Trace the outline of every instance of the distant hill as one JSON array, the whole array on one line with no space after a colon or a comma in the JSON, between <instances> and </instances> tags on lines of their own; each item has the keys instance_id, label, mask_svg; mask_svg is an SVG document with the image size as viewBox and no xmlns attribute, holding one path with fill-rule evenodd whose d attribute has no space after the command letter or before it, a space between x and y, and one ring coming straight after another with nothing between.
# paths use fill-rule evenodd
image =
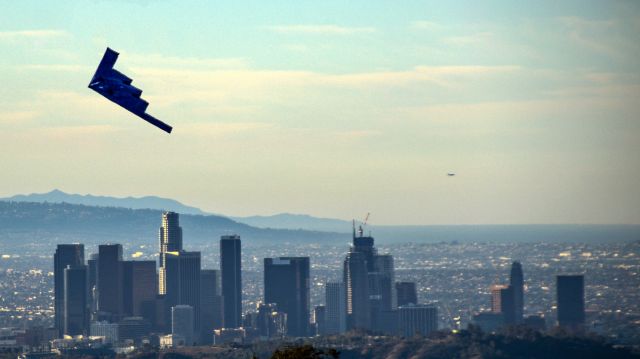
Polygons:
<instances>
[{"instance_id":1,"label":"distant hill","mask_svg":"<svg viewBox=\"0 0 640 359\"><path fill-rule=\"evenodd\" d=\"M170 210L180 213L185 234L202 243L210 243L222 234L237 233L250 240L260 242L277 241L329 241L333 240L350 241L351 222L337 219L319 218L306 215L284 213L270 216L230 217L209 214L171 199L157 197L121 198L87 195L68 194L58 190L42 194L18 195L0 201L0 244L7 241L2 234L13 233L28 234L27 240L31 241L33 237L52 238L57 237L59 241L68 241L74 238L80 241L91 240L134 239L139 242L157 244L157 231L162 210ZM511 242L526 243L550 241L592 243L640 241L640 225L540 225L485 225L367 226L364 233L374 236L377 244L416 242L420 243L455 242ZM12 244L27 245L16 238Z\"/></svg>"},{"instance_id":2,"label":"distant hill","mask_svg":"<svg viewBox=\"0 0 640 359\"><path fill-rule=\"evenodd\" d=\"M351 222L337 219L324 218L320 218L307 215L283 213L269 216L230 217L239 222L248 224L255 227L266 228L291 229L299 229L345 233L350 233L352 226Z\"/></svg>"},{"instance_id":3,"label":"distant hill","mask_svg":"<svg viewBox=\"0 0 640 359\"><path fill-rule=\"evenodd\" d=\"M39 194L35 193L26 195L17 195L6 198L0 198L3 201L17 202L60 203L78 204L90 206L117 207L136 209L153 209L174 211L183 214L206 215L207 213L195 207L185 205L175 200L153 196L120 198L116 197L73 194L69 194L56 189L50 192Z\"/></svg>"},{"instance_id":4,"label":"distant hill","mask_svg":"<svg viewBox=\"0 0 640 359\"><path fill-rule=\"evenodd\" d=\"M45 203L0 201L0 247L7 247L37 250L37 247L44 246L50 249L52 244L60 243L79 242L89 245L110 242L120 242L126 246L143 245L157 246L158 234L162 211L153 209L130 209L124 208L91 206L63 203ZM180 223L183 229L186 250L190 246L213 246L223 234L240 234L245 244L256 243L281 243L288 242L311 243L348 240L348 235L313 231L272 229L263 229L236 222L228 218L214 215L190 215L180 214Z\"/></svg>"},{"instance_id":5,"label":"distant hill","mask_svg":"<svg viewBox=\"0 0 640 359\"><path fill-rule=\"evenodd\" d=\"M118 207L134 209L150 209L174 211L182 214L203 215L213 214L205 212L198 208L186 205L176 200L154 196L118 198L119 197L72 194L55 189L47 193L22 194L0 199L0 201L19 202L56 203L64 203L85 205L89 206ZM278 215L266 216L228 217L235 221L255 227L263 228L319 231L347 233L351 231L351 222L337 219L319 218L303 214L295 214L283 213Z\"/></svg>"}]
</instances>

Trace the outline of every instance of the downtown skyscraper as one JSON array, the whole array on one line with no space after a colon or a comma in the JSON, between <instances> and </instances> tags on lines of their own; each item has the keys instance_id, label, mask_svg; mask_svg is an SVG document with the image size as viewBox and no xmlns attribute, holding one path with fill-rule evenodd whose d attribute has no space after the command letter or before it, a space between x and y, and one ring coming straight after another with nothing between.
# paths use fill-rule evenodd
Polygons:
<instances>
[{"instance_id":1,"label":"downtown skyscraper","mask_svg":"<svg viewBox=\"0 0 640 359\"><path fill-rule=\"evenodd\" d=\"M87 283L88 285L87 275L88 271L86 265L81 265L73 266L69 265L64 270L64 335L89 335L89 313L88 292Z\"/></svg>"},{"instance_id":2,"label":"downtown skyscraper","mask_svg":"<svg viewBox=\"0 0 640 359\"><path fill-rule=\"evenodd\" d=\"M177 305L187 305L191 307L194 315L194 333L199 333L200 315L201 263L201 252L190 252L184 251L176 251L166 252L166 293L164 298L165 312L166 318L170 317L171 309Z\"/></svg>"},{"instance_id":3,"label":"downtown skyscraper","mask_svg":"<svg viewBox=\"0 0 640 359\"><path fill-rule=\"evenodd\" d=\"M557 300L557 320L559 326L572 330L578 330L582 328L585 322L585 310L584 275L558 275L556 278Z\"/></svg>"},{"instance_id":4,"label":"downtown skyscraper","mask_svg":"<svg viewBox=\"0 0 640 359\"><path fill-rule=\"evenodd\" d=\"M374 256L375 275L370 275L370 282L375 282L377 289L370 295L377 296L379 303L380 311L391 311L397 307L397 295L394 287L395 281L394 259L392 255L386 254Z\"/></svg>"},{"instance_id":5,"label":"downtown skyscraper","mask_svg":"<svg viewBox=\"0 0 640 359\"><path fill-rule=\"evenodd\" d=\"M325 330L326 334L335 334L344 333L347 329L347 319L346 296L345 287L343 282L327 282L325 286Z\"/></svg>"},{"instance_id":6,"label":"downtown skyscraper","mask_svg":"<svg viewBox=\"0 0 640 359\"><path fill-rule=\"evenodd\" d=\"M195 319L193 307L186 305L177 305L171 308L171 332L174 336L178 336L182 338L186 346L191 346L195 344L194 327L194 323Z\"/></svg>"},{"instance_id":7,"label":"downtown skyscraper","mask_svg":"<svg viewBox=\"0 0 640 359\"><path fill-rule=\"evenodd\" d=\"M97 273L98 301L98 310L101 316L115 323L122 318L124 313L123 302L123 266L122 268L123 252L122 245L118 244L107 244L103 245L99 245Z\"/></svg>"},{"instance_id":8,"label":"downtown skyscraper","mask_svg":"<svg viewBox=\"0 0 640 359\"><path fill-rule=\"evenodd\" d=\"M345 285L348 329L357 329L355 328L387 332L394 331L393 324L385 318L393 316L392 312L396 307L396 297L393 285L395 281L393 256L389 255L379 255L374 245L374 238L370 236L364 236L362 227L360 226L357 237L354 224L353 243L343 263L343 281Z\"/></svg>"},{"instance_id":9,"label":"downtown skyscraper","mask_svg":"<svg viewBox=\"0 0 640 359\"><path fill-rule=\"evenodd\" d=\"M409 304L418 304L416 286L416 282L396 282L395 287L397 295L397 305L401 306Z\"/></svg>"},{"instance_id":10,"label":"downtown skyscraper","mask_svg":"<svg viewBox=\"0 0 640 359\"><path fill-rule=\"evenodd\" d=\"M159 285L158 284L159 294L166 294L166 253L180 251L183 249L182 244L182 229L179 224L179 214L174 212L164 212L162 215L162 223L159 232L159 246L160 250L159 255L159 273L158 275Z\"/></svg>"},{"instance_id":11,"label":"downtown skyscraper","mask_svg":"<svg viewBox=\"0 0 640 359\"><path fill-rule=\"evenodd\" d=\"M155 261L122 261L123 271L123 311L126 316L142 317L151 322L155 316L155 302L158 291L158 282Z\"/></svg>"},{"instance_id":12,"label":"downtown skyscraper","mask_svg":"<svg viewBox=\"0 0 640 359\"><path fill-rule=\"evenodd\" d=\"M212 344L213 339L212 334L214 329L218 329L222 327L222 298L220 284L221 279L219 270L203 269L200 276L200 313L201 317L200 340L200 344Z\"/></svg>"},{"instance_id":13,"label":"downtown skyscraper","mask_svg":"<svg viewBox=\"0 0 640 359\"><path fill-rule=\"evenodd\" d=\"M512 285L493 285L491 288L491 302L492 312L501 315L503 324L507 325L511 325L515 324L515 318L514 291Z\"/></svg>"},{"instance_id":14,"label":"downtown skyscraper","mask_svg":"<svg viewBox=\"0 0 640 359\"><path fill-rule=\"evenodd\" d=\"M514 311L513 315L515 324L522 323L523 319L524 307L524 283L522 266L520 262L514 261L512 264L510 275L510 285L513 291L513 301Z\"/></svg>"},{"instance_id":15,"label":"downtown skyscraper","mask_svg":"<svg viewBox=\"0 0 640 359\"><path fill-rule=\"evenodd\" d=\"M223 323L225 328L237 328L241 326L242 320L242 291L241 268L241 240L239 235L226 235L221 237L220 242L220 262L222 285L223 307Z\"/></svg>"},{"instance_id":16,"label":"downtown skyscraper","mask_svg":"<svg viewBox=\"0 0 640 359\"><path fill-rule=\"evenodd\" d=\"M514 261L511 267L510 276L508 285L493 285L491 288L491 295L492 313L501 315L502 324L508 326L523 323L524 300L524 286L522 266L519 261Z\"/></svg>"},{"instance_id":17,"label":"downtown skyscraper","mask_svg":"<svg viewBox=\"0 0 640 359\"><path fill-rule=\"evenodd\" d=\"M310 262L309 257L282 257L278 258L264 258L264 299L267 304L276 304L278 311L286 313L287 317L287 335L291 337L303 337L309 335L310 313Z\"/></svg>"},{"instance_id":18,"label":"downtown skyscraper","mask_svg":"<svg viewBox=\"0 0 640 359\"><path fill-rule=\"evenodd\" d=\"M69 266L74 267L84 265L84 244L59 244L54 255L54 310L55 312L54 325L57 330L59 335L63 335L64 327L64 270Z\"/></svg>"},{"instance_id":19,"label":"downtown skyscraper","mask_svg":"<svg viewBox=\"0 0 640 359\"><path fill-rule=\"evenodd\" d=\"M363 252L350 251L347 255L344 262L343 279L345 285L347 319L347 325L348 329L371 329L371 316L369 300L369 287L366 256Z\"/></svg>"}]
</instances>

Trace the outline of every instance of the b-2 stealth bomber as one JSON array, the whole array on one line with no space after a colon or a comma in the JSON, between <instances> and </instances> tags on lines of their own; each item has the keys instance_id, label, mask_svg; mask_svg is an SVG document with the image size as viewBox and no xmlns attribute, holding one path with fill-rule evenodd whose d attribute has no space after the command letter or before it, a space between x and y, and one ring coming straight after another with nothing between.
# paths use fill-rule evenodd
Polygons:
<instances>
[{"instance_id":1,"label":"b-2 stealth bomber","mask_svg":"<svg viewBox=\"0 0 640 359\"><path fill-rule=\"evenodd\" d=\"M131 85L132 79L121 73L113 68L118 57L119 53L109 48L107 48L103 57L88 87L115 103L126 109L146 121L169 133L172 131L172 127L148 114L145 112L148 106L148 102L140 98L142 90Z\"/></svg>"}]
</instances>

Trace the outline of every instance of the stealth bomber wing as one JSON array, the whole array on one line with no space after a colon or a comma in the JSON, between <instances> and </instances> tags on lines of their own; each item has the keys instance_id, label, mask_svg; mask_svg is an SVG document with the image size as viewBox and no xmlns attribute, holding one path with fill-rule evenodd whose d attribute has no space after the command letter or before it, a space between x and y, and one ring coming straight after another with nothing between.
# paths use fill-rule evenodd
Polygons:
<instances>
[{"instance_id":1,"label":"stealth bomber wing","mask_svg":"<svg viewBox=\"0 0 640 359\"><path fill-rule=\"evenodd\" d=\"M107 48L103 57L88 87L115 103L126 109L146 121L169 133L172 131L172 127L148 114L145 111L148 106L148 102L140 98L143 91L131 85L132 79L121 73L113 68L118 57L119 53L109 48Z\"/></svg>"}]
</instances>

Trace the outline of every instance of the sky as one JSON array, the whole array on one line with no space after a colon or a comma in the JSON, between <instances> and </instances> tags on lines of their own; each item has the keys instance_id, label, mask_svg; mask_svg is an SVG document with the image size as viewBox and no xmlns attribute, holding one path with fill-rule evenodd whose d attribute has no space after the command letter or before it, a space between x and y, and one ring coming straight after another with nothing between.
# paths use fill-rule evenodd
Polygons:
<instances>
[{"instance_id":1,"label":"sky","mask_svg":"<svg viewBox=\"0 0 640 359\"><path fill-rule=\"evenodd\" d=\"M294 1L26 1L0 1L0 197L60 189L66 192L124 197L152 195L171 198L210 212L239 216L288 212L343 219L362 218L370 211L372 224L419 224L640 223L640 2L634 1ZM86 88L107 46L121 53L115 68L132 78L150 104L146 111L175 128L170 136Z\"/></svg>"}]
</instances>

